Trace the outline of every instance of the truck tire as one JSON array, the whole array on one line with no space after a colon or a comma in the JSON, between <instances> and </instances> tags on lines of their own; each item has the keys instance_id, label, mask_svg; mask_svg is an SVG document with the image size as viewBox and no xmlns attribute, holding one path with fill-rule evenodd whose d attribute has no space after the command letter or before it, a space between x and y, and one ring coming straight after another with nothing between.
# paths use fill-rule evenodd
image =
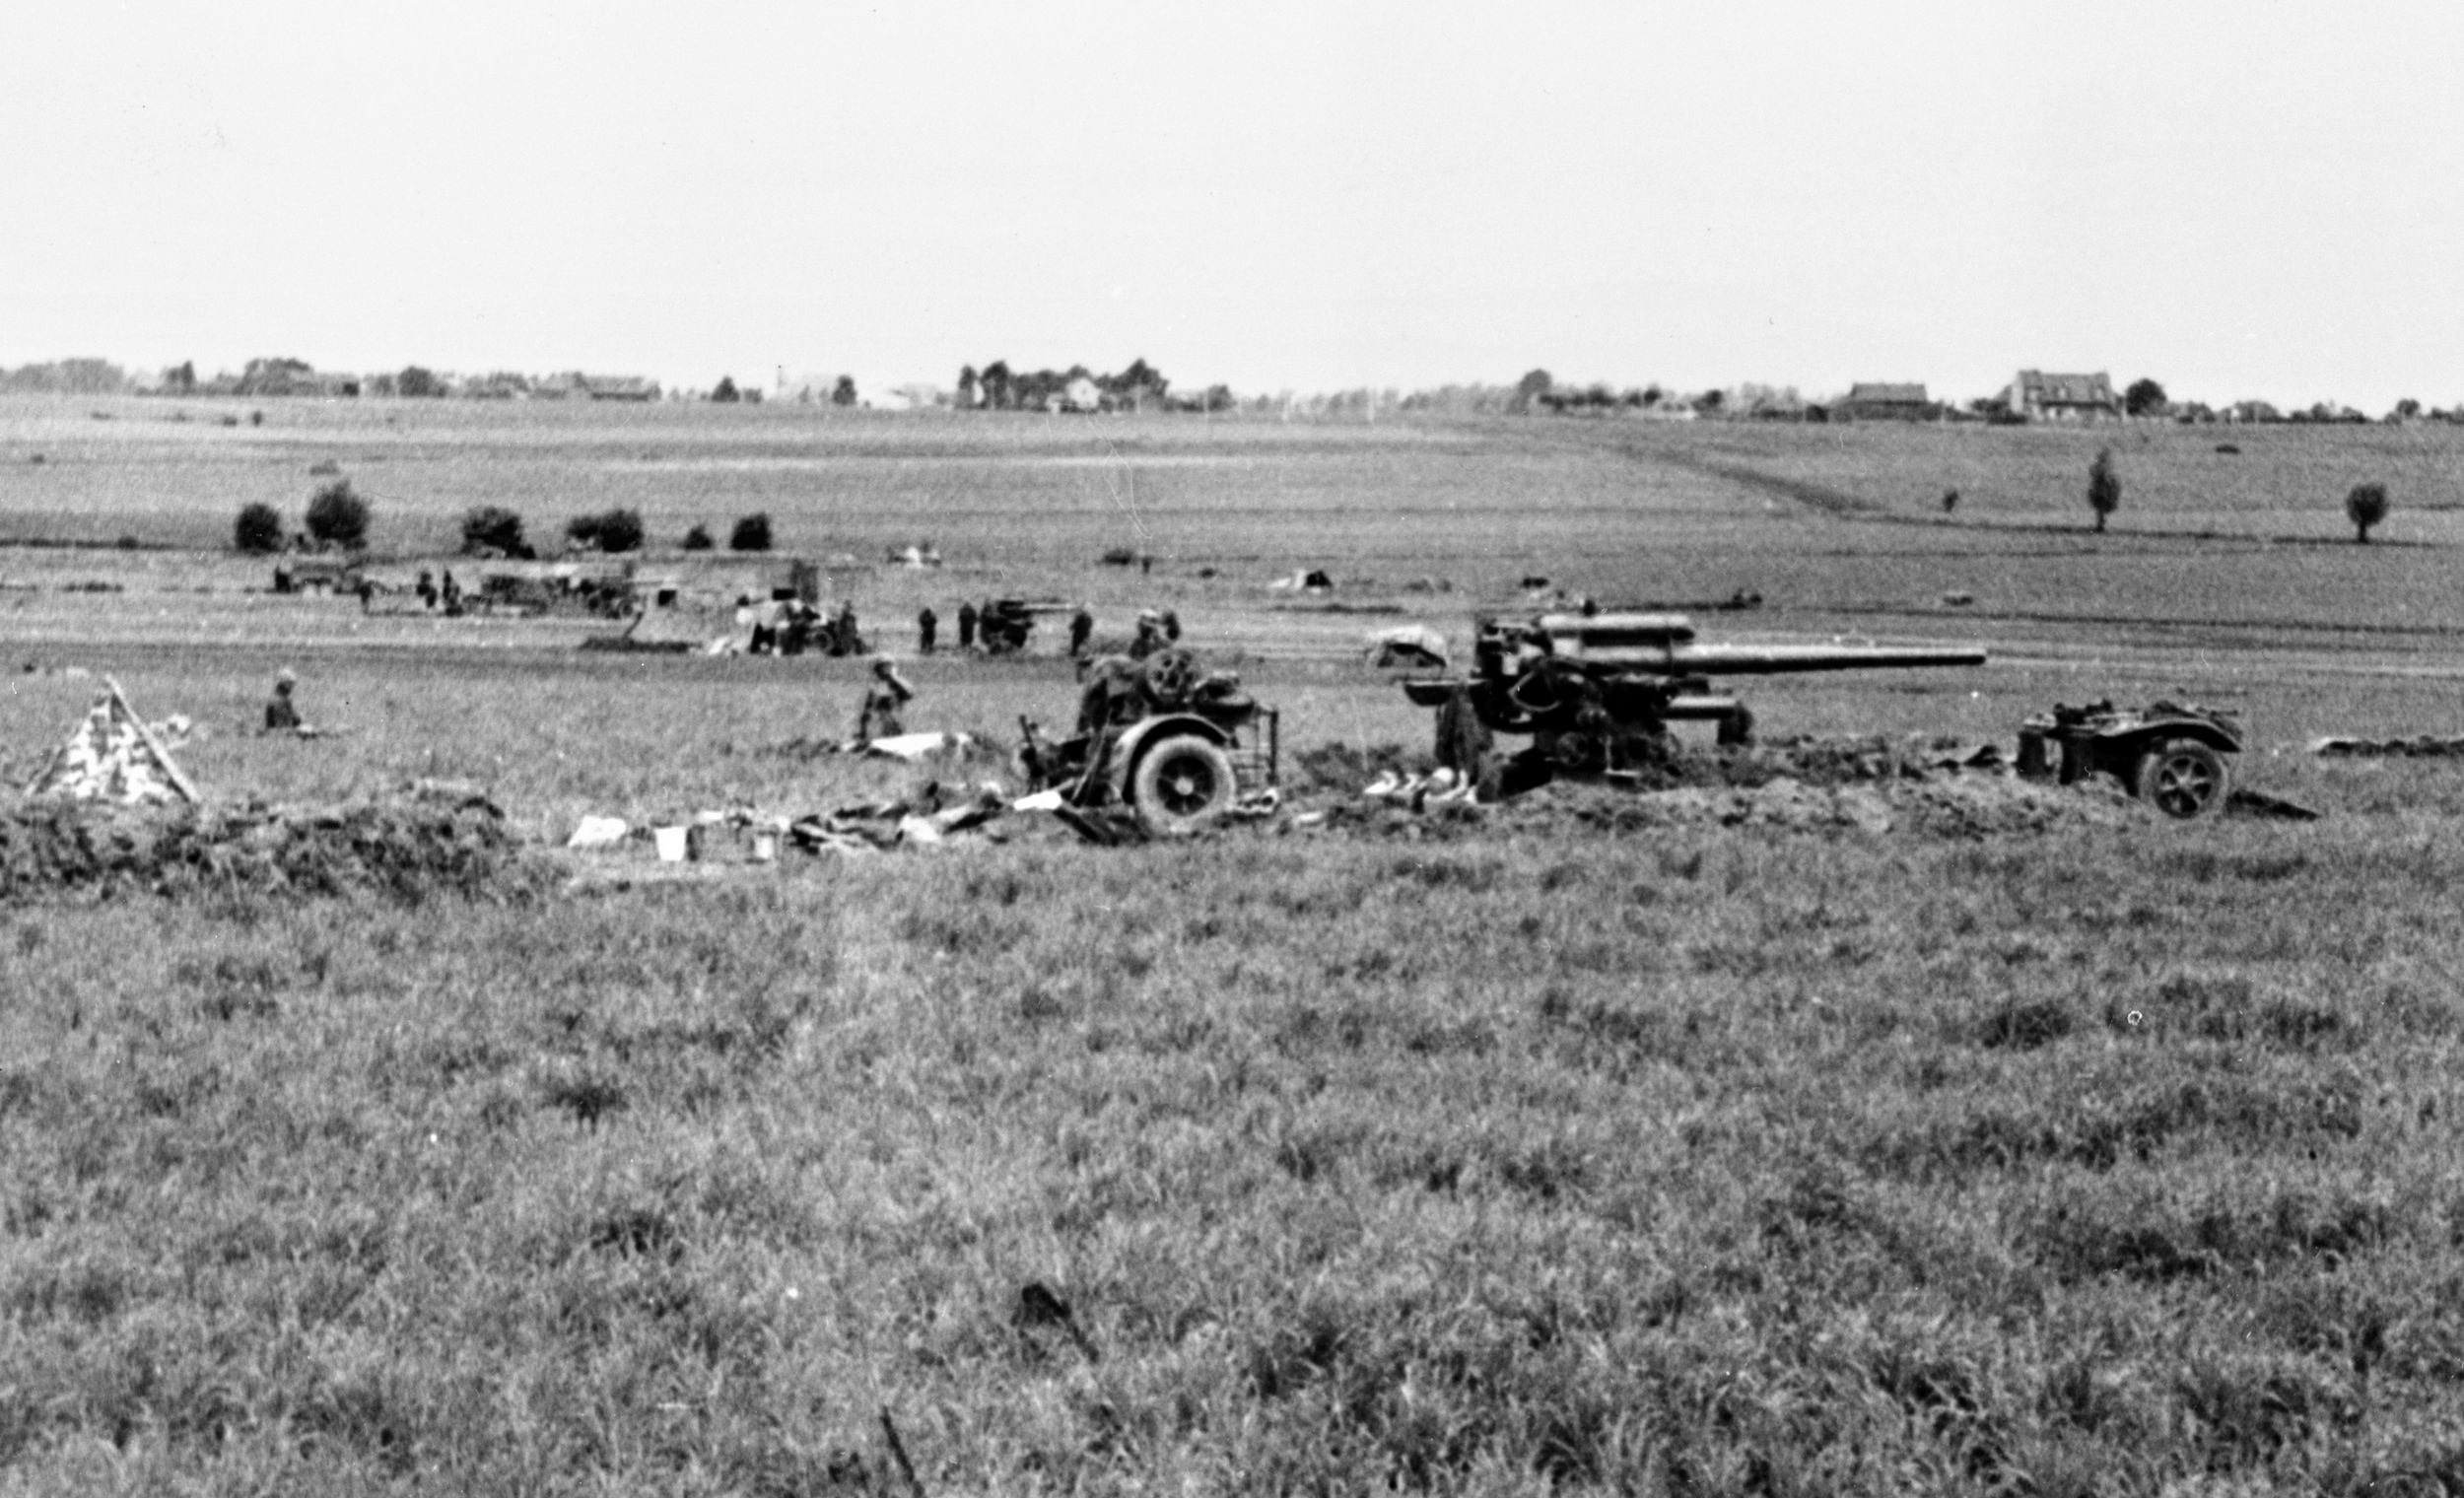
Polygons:
<instances>
[{"instance_id":1,"label":"truck tire","mask_svg":"<svg viewBox=\"0 0 2464 1498\"><path fill-rule=\"evenodd\" d=\"M1195 733L1166 738L1148 748L1140 757L1131 775L1130 797L1134 813L1150 834L1159 837L1183 837L1209 826L1231 808L1237 791L1232 764L1223 749Z\"/></svg>"},{"instance_id":2,"label":"truck tire","mask_svg":"<svg viewBox=\"0 0 2464 1498\"><path fill-rule=\"evenodd\" d=\"M2170 817L2187 821L2219 811L2227 799L2229 779L2225 762L2216 750L2204 743L2187 738L2170 740L2151 748L2139 758L2133 783L2136 795Z\"/></svg>"}]
</instances>

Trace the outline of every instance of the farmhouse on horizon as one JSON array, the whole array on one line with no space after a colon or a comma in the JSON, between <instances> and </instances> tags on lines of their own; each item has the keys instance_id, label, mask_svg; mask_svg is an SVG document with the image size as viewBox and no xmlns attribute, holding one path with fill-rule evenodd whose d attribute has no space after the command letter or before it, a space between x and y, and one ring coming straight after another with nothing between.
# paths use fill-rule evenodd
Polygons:
<instances>
[{"instance_id":1,"label":"farmhouse on horizon","mask_svg":"<svg viewBox=\"0 0 2464 1498\"><path fill-rule=\"evenodd\" d=\"M2073 420L2119 419L2124 411L2106 373L2072 374L2020 370L2013 383L2007 405L2012 412L2031 420Z\"/></svg>"}]
</instances>

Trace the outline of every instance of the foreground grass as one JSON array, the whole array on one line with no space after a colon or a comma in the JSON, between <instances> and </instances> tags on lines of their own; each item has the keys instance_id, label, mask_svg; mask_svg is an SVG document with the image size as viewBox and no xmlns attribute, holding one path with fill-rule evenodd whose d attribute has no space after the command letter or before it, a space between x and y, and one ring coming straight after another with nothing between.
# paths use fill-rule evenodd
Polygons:
<instances>
[{"instance_id":1,"label":"foreground grass","mask_svg":"<svg viewBox=\"0 0 2464 1498\"><path fill-rule=\"evenodd\" d=\"M2464 1477L2453 885L2464 873L2449 828L2385 814L2309 827L2149 828L2055 844L1683 835L1664 842L1330 844L1293 836L1114 853L1023 847L517 908L152 904L14 914L0 938L0 1468L21 1491L816 1492L897 1485L876 1416L890 1410L926 1489L2116 1493L2195 1480L2328 1492L2451 1491ZM1018 1310L1029 1282L1065 1299L1087 1346Z\"/></svg>"}]
</instances>

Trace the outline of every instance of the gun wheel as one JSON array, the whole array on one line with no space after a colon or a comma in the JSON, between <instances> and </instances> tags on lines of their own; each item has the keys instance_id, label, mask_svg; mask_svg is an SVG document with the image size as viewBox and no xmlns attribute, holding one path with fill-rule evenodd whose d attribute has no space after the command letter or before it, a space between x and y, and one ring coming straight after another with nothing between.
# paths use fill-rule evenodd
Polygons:
<instances>
[{"instance_id":1,"label":"gun wheel","mask_svg":"<svg viewBox=\"0 0 2464 1498\"><path fill-rule=\"evenodd\" d=\"M2146 752L2138 762L2133 783L2137 795L2168 816L2183 820L2196 819L2220 808L2227 797L2228 773L2223 757L2209 745L2190 739L2174 739Z\"/></svg>"},{"instance_id":2,"label":"gun wheel","mask_svg":"<svg viewBox=\"0 0 2464 1498\"><path fill-rule=\"evenodd\" d=\"M1222 747L1193 733L1163 739L1140 757L1131 778L1131 801L1139 821L1156 837L1178 837L1197 832L1220 818L1233 804L1236 788L1233 767Z\"/></svg>"}]
</instances>

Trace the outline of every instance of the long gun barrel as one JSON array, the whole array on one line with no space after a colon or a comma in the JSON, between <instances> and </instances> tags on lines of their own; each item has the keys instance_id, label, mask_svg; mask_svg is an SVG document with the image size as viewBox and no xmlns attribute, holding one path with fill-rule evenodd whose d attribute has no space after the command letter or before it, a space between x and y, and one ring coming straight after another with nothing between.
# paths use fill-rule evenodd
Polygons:
<instances>
[{"instance_id":1,"label":"long gun barrel","mask_svg":"<svg viewBox=\"0 0 2464 1498\"><path fill-rule=\"evenodd\" d=\"M1755 645L1695 643L1692 621L1678 614L1604 613L1595 615L1549 614L1536 621L1556 656L1612 671L1675 676L1720 676L1804 673L1851 670L1976 666L1985 663L1986 652L1974 647L1846 646L1800 644Z\"/></svg>"}]
</instances>

